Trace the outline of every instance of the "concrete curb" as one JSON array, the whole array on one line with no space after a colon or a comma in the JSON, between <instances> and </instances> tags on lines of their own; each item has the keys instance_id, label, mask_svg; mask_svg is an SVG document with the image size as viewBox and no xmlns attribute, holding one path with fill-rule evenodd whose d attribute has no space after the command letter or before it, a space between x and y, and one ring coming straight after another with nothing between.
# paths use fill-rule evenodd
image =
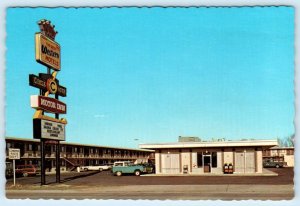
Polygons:
<instances>
[{"instance_id":1,"label":"concrete curb","mask_svg":"<svg viewBox=\"0 0 300 206\"><path fill-rule=\"evenodd\" d=\"M215 177L213 176L220 177L232 177L234 176L239 177L262 176L278 176L278 174L276 173L270 173L266 174L145 174L140 176L146 177L161 176L165 177L167 176L174 177L181 176L179 177L200 176L210 176Z\"/></svg>"}]
</instances>

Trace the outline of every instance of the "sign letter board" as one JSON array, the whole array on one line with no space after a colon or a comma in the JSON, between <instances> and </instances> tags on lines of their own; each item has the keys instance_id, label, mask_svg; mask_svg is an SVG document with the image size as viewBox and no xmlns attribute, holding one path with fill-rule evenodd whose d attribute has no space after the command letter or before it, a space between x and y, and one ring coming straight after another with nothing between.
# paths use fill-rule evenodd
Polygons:
<instances>
[{"instance_id":1,"label":"sign letter board","mask_svg":"<svg viewBox=\"0 0 300 206\"><path fill-rule=\"evenodd\" d=\"M20 159L20 149L10 148L9 149L9 159L15 160L16 159Z\"/></svg>"},{"instance_id":2,"label":"sign letter board","mask_svg":"<svg viewBox=\"0 0 300 206\"><path fill-rule=\"evenodd\" d=\"M60 123L46 120L40 119L33 119L33 135L35 139L49 139L53 140L64 141L65 139L65 124Z\"/></svg>"}]
</instances>

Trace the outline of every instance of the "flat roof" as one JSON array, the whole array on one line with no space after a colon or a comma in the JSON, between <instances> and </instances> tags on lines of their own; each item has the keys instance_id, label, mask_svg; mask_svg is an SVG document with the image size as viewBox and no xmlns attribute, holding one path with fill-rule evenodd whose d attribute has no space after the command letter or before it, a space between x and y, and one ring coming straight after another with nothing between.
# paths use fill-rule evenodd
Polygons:
<instances>
[{"instance_id":1,"label":"flat roof","mask_svg":"<svg viewBox=\"0 0 300 206\"><path fill-rule=\"evenodd\" d=\"M115 147L99 145L86 144L76 143L72 143L64 141L60 141L61 146L62 145L79 146L95 147L100 148L116 149L125 150L138 151L149 152L153 152L153 150L145 149L135 149L131 148ZM12 137L5 137L6 140L14 140L28 142L40 142L40 140L38 139L20 138Z\"/></svg>"},{"instance_id":2,"label":"flat roof","mask_svg":"<svg viewBox=\"0 0 300 206\"><path fill-rule=\"evenodd\" d=\"M163 143L143 144L139 144L139 147L145 149L154 149L173 148L198 148L219 147L240 147L255 146L259 146L270 147L277 146L278 144L277 140L243 140L237 141L233 140L235 141L211 141L191 142L183 142L167 143Z\"/></svg>"},{"instance_id":3,"label":"flat roof","mask_svg":"<svg viewBox=\"0 0 300 206\"><path fill-rule=\"evenodd\" d=\"M275 146L269 149L271 150L275 150L282 149L282 150L287 149L294 149L294 147L283 147Z\"/></svg>"}]
</instances>

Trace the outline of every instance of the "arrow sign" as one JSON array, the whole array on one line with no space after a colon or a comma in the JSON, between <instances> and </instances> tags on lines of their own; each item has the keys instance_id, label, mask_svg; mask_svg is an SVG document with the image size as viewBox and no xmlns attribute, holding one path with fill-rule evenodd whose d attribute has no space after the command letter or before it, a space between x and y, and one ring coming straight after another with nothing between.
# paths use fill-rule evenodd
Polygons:
<instances>
[{"instance_id":1,"label":"arrow sign","mask_svg":"<svg viewBox=\"0 0 300 206\"><path fill-rule=\"evenodd\" d=\"M40 74L40 77L33 74L30 74L29 77L29 85L43 90L43 91L47 91L47 80L53 77L50 76L52 75L46 74ZM57 90L56 94L60 95L58 96L66 97L67 89L64 87L60 85L58 80L55 80L57 84Z\"/></svg>"}]
</instances>

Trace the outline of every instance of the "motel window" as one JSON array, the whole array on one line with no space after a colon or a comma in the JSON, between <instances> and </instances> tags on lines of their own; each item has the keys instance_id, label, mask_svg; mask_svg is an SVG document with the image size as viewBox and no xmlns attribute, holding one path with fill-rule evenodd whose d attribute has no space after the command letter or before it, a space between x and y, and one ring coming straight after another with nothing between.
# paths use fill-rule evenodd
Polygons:
<instances>
[{"instance_id":1,"label":"motel window","mask_svg":"<svg viewBox=\"0 0 300 206\"><path fill-rule=\"evenodd\" d=\"M37 151L37 144L33 144L32 146L32 150L35 151Z\"/></svg>"},{"instance_id":2,"label":"motel window","mask_svg":"<svg viewBox=\"0 0 300 206\"><path fill-rule=\"evenodd\" d=\"M11 143L7 143L7 148L11 148Z\"/></svg>"},{"instance_id":3,"label":"motel window","mask_svg":"<svg viewBox=\"0 0 300 206\"><path fill-rule=\"evenodd\" d=\"M28 144L28 150L31 151L32 151L32 144Z\"/></svg>"},{"instance_id":4,"label":"motel window","mask_svg":"<svg viewBox=\"0 0 300 206\"><path fill-rule=\"evenodd\" d=\"M197 165L198 167L202 167L203 166L202 157L202 151L201 153L197 153Z\"/></svg>"},{"instance_id":5,"label":"motel window","mask_svg":"<svg viewBox=\"0 0 300 206\"><path fill-rule=\"evenodd\" d=\"M287 150L287 155L294 155L294 150Z\"/></svg>"},{"instance_id":6,"label":"motel window","mask_svg":"<svg viewBox=\"0 0 300 206\"><path fill-rule=\"evenodd\" d=\"M74 152L77 152L77 147L75 147L74 150Z\"/></svg>"},{"instance_id":7,"label":"motel window","mask_svg":"<svg viewBox=\"0 0 300 206\"><path fill-rule=\"evenodd\" d=\"M215 168L217 167L217 152L212 152L212 167Z\"/></svg>"}]
</instances>

